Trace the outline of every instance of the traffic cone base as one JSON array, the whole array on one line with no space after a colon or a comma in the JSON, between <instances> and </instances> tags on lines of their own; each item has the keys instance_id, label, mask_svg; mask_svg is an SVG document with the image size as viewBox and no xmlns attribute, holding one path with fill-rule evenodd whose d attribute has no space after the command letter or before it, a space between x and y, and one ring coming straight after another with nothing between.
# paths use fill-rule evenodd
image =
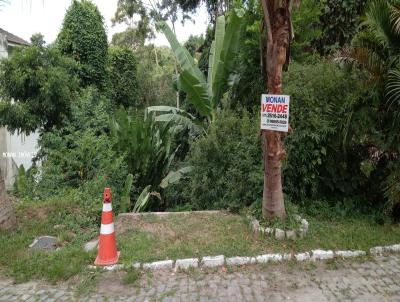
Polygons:
<instances>
[{"instance_id":1,"label":"traffic cone base","mask_svg":"<svg viewBox=\"0 0 400 302\"><path fill-rule=\"evenodd\" d=\"M116 258L115 256L114 259L110 259L107 261L101 260L98 255L95 260L94 264L98 266L105 266L117 264L119 260L120 253L118 250Z\"/></svg>"}]
</instances>

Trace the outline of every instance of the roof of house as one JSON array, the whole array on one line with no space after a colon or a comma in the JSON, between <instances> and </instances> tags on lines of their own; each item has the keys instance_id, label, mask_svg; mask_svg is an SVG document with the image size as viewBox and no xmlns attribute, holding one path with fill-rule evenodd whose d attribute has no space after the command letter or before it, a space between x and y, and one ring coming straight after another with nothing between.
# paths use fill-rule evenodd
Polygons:
<instances>
[{"instance_id":1,"label":"roof of house","mask_svg":"<svg viewBox=\"0 0 400 302\"><path fill-rule=\"evenodd\" d=\"M30 44L30 43L19 37L1 28L0 29L0 34L4 34L6 36L7 40L8 43L12 43L13 44L29 46Z\"/></svg>"}]
</instances>

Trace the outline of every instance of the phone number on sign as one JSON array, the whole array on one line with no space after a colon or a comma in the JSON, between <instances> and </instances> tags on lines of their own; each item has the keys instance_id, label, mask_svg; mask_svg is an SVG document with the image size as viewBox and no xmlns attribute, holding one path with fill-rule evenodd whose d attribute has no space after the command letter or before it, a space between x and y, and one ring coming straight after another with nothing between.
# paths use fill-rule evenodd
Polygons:
<instances>
[{"instance_id":1,"label":"phone number on sign","mask_svg":"<svg viewBox=\"0 0 400 302\"><path fill-rule=\"evenodd\" d=\"M268 123L275 124L281 124L286 125L287 123L286 121L282 120L267 120Z\"/></svg>"},{"instance_id":2,"label":"phone number on sign","mask_svg":"<svg viewBox=\"0 0 400 302\"><path fill-rule=\"evenodd\" d=\"M287 117L287 114L280 114L268 113L267 116L269 118L278 118L287 119L288 115Z\"/></svg>"}]
</instances>

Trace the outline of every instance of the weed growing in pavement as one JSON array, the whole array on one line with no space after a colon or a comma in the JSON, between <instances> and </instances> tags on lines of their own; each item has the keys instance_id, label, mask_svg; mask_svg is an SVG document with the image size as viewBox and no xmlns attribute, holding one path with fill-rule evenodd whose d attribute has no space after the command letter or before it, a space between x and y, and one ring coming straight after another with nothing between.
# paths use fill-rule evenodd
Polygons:
<instances>
[{"instance_id":1,"label":"weed growing in pavement","mask_svg":"<svg viewBox=\"0 0 400 302\"><path fill-rule=\"evenodd\" d=\"M141 277L141 272L138 270L132 267L128 269L122 280L124 285L137 285Z\"/></svg>"}]
</instances>

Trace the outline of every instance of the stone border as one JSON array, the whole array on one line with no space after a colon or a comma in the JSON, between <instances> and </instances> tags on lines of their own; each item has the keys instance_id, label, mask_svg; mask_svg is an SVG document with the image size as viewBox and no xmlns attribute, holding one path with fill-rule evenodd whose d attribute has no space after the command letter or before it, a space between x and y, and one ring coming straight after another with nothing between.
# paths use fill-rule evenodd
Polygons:
<instances>
[{"instance_id":1,"label":"stone border","mask_svg":"<svg viewBox=\"0 0 400 302\"><path fill-rule=\"evenodd\" d=\"M274 263L288 261L292 260L297 262L312 261L320 261L338 258L341 259L346 259L360 257L369 255L373 256L377 255L381 255L385 253L400 253L400 244L394 244L396 245L384 246L379 246L371 248L368 252L360 250L355 251L351 250L334 251L330 250L322 250L318 249L307 252L295 254L267 254L254 257L234 257L226 258L222 255L216 256L206 256L201 259L201 261L197 258L179 259L175 261L171 260L165 260L142 264L137 262L130 265L117 264L111 266L97 267L92 265L87 268L94 270L113 271L131 268L150 270L173 270L175 271L199 268L213 268L222 267L226 265L231 266L240 266L256 264Z\"/></svg>"},{"instance_id":2,"label":"stone border","mask_svg":"<svg viewBox=\"0 0 400 302\"><path fill-rule=\"evenodd\" d=\"M283 240L286 238L290 240L295 240L298 238L303 238L307 234L309 227L309 223L306 219L302 219L299 215L296 215L295 218L296 221L301 223L299 229L295 230L289 230L285 231L278 228L265 228L261 227L259 221L255 218L250 216L248 217L249 221L250 227L255 234L261 234L261 236L269 236L274 237L278 240Z\"/></svg>"},{"instance_id":3,"label":"stone border","mask_svg":"<svg viewBox=\"0 0 400 302\"><path fill-rule=\"evenodd\" d=\"M227 211L221 210L206 210L202 211L189 211L169 212L152 212L132 213L122 213L118 214L118 219L119 217L124 218L140 218L148 216L164 217L175 216L195 215L200 214L198 215L205 214L210 214L214 215L216 214L227 213Z\"/></svg>"}]
</instances>

